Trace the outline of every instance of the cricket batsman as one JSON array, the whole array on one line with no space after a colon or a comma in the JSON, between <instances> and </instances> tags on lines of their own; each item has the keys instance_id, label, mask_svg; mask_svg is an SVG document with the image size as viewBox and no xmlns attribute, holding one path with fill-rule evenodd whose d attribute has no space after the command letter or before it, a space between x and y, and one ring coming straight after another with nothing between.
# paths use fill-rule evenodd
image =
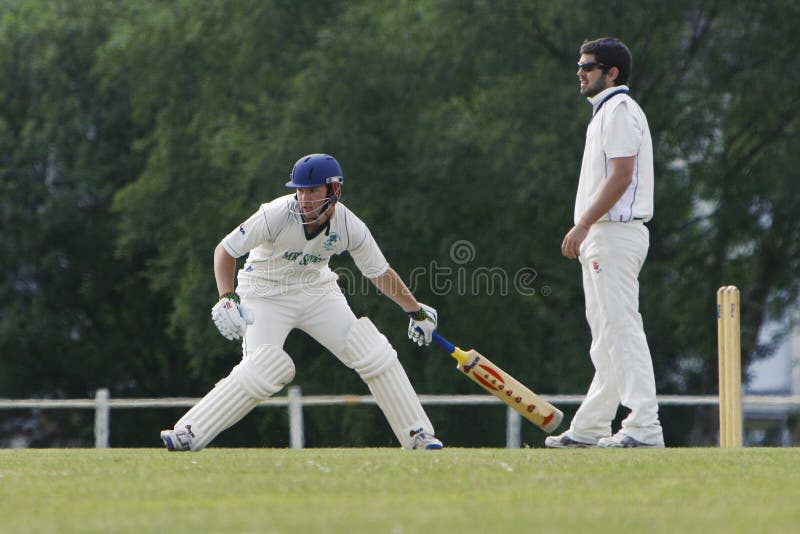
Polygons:
<instances>
[{"instance_id":1,"label":"cricket batsman","mask_svg":"<svg viewBox=\"0 0 800 534\"><path fill-rule=\"evenodd\" d=\"M311 154L298 159L285 186L295 191L260 206L254 214L224 237L214 250L214 270L219 298L210 315L222 335L231 340L242 339L242 358L236 367L170 429L161 432L161 438L169 451L199 451L208 445L217 435L243 418L257 404L281 390L295 375L294 362L282 348L289 332L296 327L310 335L362 378L373 395L403 449L441 449L444 445L434 436L434 430L392 346L367 317L356 318L328 264L331 257L349 251L359 271L409 315L408 336L419 345L429 345L437 325L437 310L418 302L396 272L389 265L365 223L340 202L344 177L337 159L325 154ZM233 289L237 258L248 255L243 267L238 273L238 285Z\"/></svg>"}]
</instances>

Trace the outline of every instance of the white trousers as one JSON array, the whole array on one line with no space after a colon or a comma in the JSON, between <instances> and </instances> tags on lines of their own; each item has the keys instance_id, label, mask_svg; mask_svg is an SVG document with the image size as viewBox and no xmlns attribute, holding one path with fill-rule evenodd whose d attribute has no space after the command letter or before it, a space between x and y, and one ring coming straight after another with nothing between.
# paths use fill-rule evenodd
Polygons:
<instances>
[{"instance_id":1,"label":"white trousers","mask_svg":"<svg viewBox=\"0 0 800 534\"><path fill-rule=\"evenodd\" d=\"M290 331L296 327L310 335L332 353L343 363L359 372L375 398L378 405L386 417L401 446L410 449L414 444L413 435L420 430L432 434L434 430L395 352L382 335L375 331L375 343L384 345L381 353L352 354L348 352L348 339L353 328L358 322L339 286L334 282L321 286L312 286L289 290L261 297L257 289L240 278L240 285L236 288L242 299L242 305L249 307L255 312L255 322L247 327L243 343L244 357L266 344L282 348ZM378 374L364 375L367 370L358 368L359 362L369 367L378 365L384 369ZM364 362L366 357L372 358L371 362Z\"/></svg>"},{"instance_id":2,"label":"white trousers","mask_svg":"<svg viewBox=\"0 0 800 534\"><path fill-rule=\"evenodd\" d=\"M593 225L581 248L580 260L582 267L586 314L592 336L590 355L596 371L588 392L572 421L570 431L574 439L581 441L592 441L612 434L611 424L620 404L630 409L630 413L622 423L622 430L635 439L649 443L664 442L659 420L653 365L639 310L639 287L638 276L646 257L649 246L649 230L639 220L628 223L598 223Z\"/></svg>"},{"instance_id":3,"label":"white trousers","mask_svg":"<svg viewBox=\"0 0 800 534\"><path fill-rule=\"evenodd\" d=\"M242 304L255 312L255 322L247 327L243 343L244 355L264 344L282 347L290 331L297 328L307 333L340 359L344 351L348 333L357 320L339 286L334 282L321 286L310 286L294 289L289 289L267 297L260 297L257 289L247 283L242 283L236 288L242 299Z\"/></svg>"}]
</instances>

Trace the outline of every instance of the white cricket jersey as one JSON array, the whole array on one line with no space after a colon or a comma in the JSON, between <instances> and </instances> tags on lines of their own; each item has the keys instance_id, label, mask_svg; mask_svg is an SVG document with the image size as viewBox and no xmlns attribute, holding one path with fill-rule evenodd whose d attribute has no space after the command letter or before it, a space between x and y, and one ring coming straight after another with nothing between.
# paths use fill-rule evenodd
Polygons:
<instances>
[{"instance_id":1,"label":"white cricket jersey","mask_svg":"<svg viewBox=\"0 0 800 534\"><path fill-rule=\"evenodd\" d=\"M573 219L576 224L595 199L610 171L609 159L636 156L632 182L626 191L609 212L598 220L603 221L628 222L634 219L650 220L653 215L654 174L652 141L646 116L637 103L625 92L607 98L615 92L629 89L623 85L608 88L588 100L592 103L595 114L587 127L585 148L582 163Z\"/></svg>"},{"instance_id":2,"label":"white cricket jersey","mask_svg":"<svg viewBox=\"0 0 800 534\"><path fill-rule=\"evenodd\" d=\"M239 272L239 283L248 282L252 287L257 285L260 295L265 296L300 287L311 287L335 281L338 277L330 268L328 263L331 256L348 251L360 271L368 278L374 278L387 272L389 265L366 225L341 202L337 203L333 217L329 221L329 227L311 239L307 239L304 228L288 210L295 196L291 193L262 205L253 215L235 229L222 240L222 245L231 256L238 258L248 254L244 267Z\"/></svg>"}]
</instances>

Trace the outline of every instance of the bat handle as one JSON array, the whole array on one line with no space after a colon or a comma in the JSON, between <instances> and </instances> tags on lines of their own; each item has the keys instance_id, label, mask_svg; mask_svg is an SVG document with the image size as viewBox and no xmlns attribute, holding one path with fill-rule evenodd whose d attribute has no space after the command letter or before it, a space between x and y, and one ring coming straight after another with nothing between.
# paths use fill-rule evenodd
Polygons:
<instances>
[{"instance_id":1,"label":"bat handle","mask_svg":"<svg viewBox=\"0 0 800 534\"><path fill-rule=\"evenodd\" d=\"M457 348L453 344L443 337L436 332L432 334L433 341L446 351L449 354L453 354Z\"/></svg>"}]
</instances>

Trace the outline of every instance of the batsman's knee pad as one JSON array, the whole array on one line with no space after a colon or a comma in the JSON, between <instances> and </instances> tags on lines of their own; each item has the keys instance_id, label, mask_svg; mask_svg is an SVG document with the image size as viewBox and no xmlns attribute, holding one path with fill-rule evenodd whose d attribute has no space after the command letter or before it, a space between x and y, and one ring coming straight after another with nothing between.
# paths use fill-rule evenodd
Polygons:
<instances>
[{"instance_id":1,"label":"batsman's knee pad","mask_svg":"<svg viewBox=\"0 0 800 534\"><path fill-rule=\"evenodd\" d=\"M345 352L346 356L345 363L358 372L362 379L366 381L383 373L397 361L397 354L385 336L379 332L372 322L365 316L356 321L349 331L347 336Z\"/></svg>"},{"instance_id":2,"label":"batsman's knee pad","mask_svg":"<svg viewBox=\"0 0 800 534\"><path fill-rule=\"evenodd\" d=\"M385 336L381 334L368 318L360 318L349 331L347 336L344 362L357 371L368 386L402 446L406 448L413 448L413 435L409 430L422 431L433 434L433 429L394 350Z\"/></svg>"},{"instance_id":3,"label":"batsman's knee pad","mask_svg":"<svg viewBox=\"0 0 800 534\"><path fill-rule=\"evenodd\" d=\"M256 400L263 400L276 393L292 380L295 374L295 367L291 358L280 348L270 345L262 345L246 357L232 370L230 377L237 382L241 389Z\"/></svg>"},{"instance_id":4,"label":"batsman's knee pad","mask_svg":"<svg viewBox=\"0 0 800 534\"><path fill-rule=\"evenodd\" d=\"M239 421L259 403L278 391L294 377L295 369L291 358L280 348L269 345L263 345L246 357L197 404L182 417L175 426L175 431L183 433L191 450L200 450L207 446L219 433Z\"/></svg>"}]
</instances>

